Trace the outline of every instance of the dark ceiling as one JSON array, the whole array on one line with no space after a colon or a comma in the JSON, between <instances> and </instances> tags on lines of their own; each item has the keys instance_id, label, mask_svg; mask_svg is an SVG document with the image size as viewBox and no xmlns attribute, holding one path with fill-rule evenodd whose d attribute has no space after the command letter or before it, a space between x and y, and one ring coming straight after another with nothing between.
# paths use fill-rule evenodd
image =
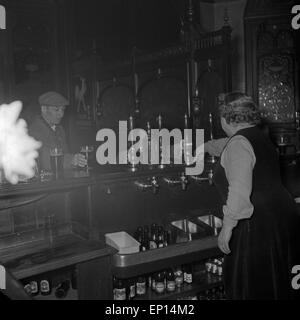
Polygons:
<instances>
[{"instance_id":1,"label":"dark ceiling","mask_svg":"<svg viewBox=\"0 0 300 320\"><path fill-rule=\"evenodd\" d=\"M77 48L83 52L89 51L93 46L93 40L97 44L97 53L105 60L113 60L128 57L131 53L134 45L141 51L150 51L171 45L179 41L179 36L181 24L181 17L185 16L187 0L88 0L84 1L78 0L74 0L75 24L75 36ZM194 2L199 4L199 0ZM194 9L197 10L196 4Z\"/></svg>"}]
</instances>

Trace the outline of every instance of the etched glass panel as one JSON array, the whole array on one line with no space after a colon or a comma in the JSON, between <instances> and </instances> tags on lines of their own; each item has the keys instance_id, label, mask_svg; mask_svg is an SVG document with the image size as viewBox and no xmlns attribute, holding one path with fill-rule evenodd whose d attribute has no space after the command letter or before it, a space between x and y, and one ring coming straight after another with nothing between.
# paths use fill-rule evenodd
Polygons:
<instances>
[{"instance_id":1,"label":"etched glass panel","mask_svg":"<svg viewBox=\"0 0 300 320\"><path fill-rule=\"evenodd\" d=\"M294 63L292 57L288 55L270 55L268 56L264 56L259 59L259 103L264 117L271 122L285 123L294 121L295 107L294 90L295 92L293 77Z\"/></svg>"}]
</instances>

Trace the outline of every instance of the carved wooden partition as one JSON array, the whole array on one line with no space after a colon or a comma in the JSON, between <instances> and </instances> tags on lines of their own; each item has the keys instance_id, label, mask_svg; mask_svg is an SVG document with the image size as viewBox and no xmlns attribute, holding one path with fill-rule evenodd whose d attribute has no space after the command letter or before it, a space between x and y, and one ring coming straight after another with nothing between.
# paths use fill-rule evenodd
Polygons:
<instances>
[{"instance_id":1,"label":"carved wooden partition","mask_svg":"<svg viewBox=\"0 0 300 320\"><path fill-rule=\"evenodd\" d=\"M158 127L157 116L162 115L164 128L184 128L185 114L189 115L195 128L204 128L209 133L209 113L213 113L215 135L220 136L221 132L218 116L218 94L231 90L231 81L230 40L231 28L225 25L221 30L205 34L199 34L190 40L169 48L146 54L139 54L134 51L131 60L104 65L96 55L90 57L73 65L73 103L76 107L76 127L73 128L74 134L80 136L81 141L85 139L84 136L101 128L109 128L118 130L118 120L128 120L130 115L135 118L136 125L144 129L149 121L152 128ZM200 108L197 107L197 97L200 102Z\"/></svg>"},{"instance_id":2,"label":"carved wooden partition","mask_svg":"<svg viewBox=\"0 0 300 320\"><path fill-rule=\"evenodd\" d=\"M99 128L106 127L113 128L117 125L119 120L128 120L129 116L133 115L136 121L136 125L146 128L146 123L149 121L152 127L158 127L157 118L159 114L163 116L163 126L169 128L177 127L182 128L184 124L184 116L187 111L187 81L185 72L186 68L184 59L173 60L174 65L168 65L162 60L155 61L150 55L148 60L143 63L139 63L138 57L134 75L130 69L128 74L124 74L116 72L116 76L112 76L112 80L107 80L102 78L101 71L99 72L97 81L100 87L104 87L100 94L98 106L98 115L97 124ZM111 70L105 70L109 73L115 71Z\"/></svg>"}]
</instances>

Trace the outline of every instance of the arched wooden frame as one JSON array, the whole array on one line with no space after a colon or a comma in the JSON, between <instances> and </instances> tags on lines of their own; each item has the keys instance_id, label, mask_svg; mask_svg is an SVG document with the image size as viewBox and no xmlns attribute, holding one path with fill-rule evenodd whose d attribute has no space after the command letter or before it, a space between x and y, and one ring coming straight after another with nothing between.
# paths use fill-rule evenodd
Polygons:
<instances>
[{"instance_id":1,"label":"arched wooden frame","mask_svg":"<svg viewBox=\"0 0 300 320\"><path fill-rule=\"evenodd\" d=\"M113 83L106 86L102 89L97 102L96 101L97 109L98 107L97 113L99 112L101 113L102 106L102 102L105 95L108 92L112 89L119 88L124 87L122 88L126 88L129 90L133 97L134 99L134 93L133 95L134 88L131 86L125 83L117 82L113 82ZM129 114L128 115L129 117Z\"/></svg>"},{"instance_id":2,"label":"arched wooden frame","mask_svg":"<svg viewBox=\"0 0 300 320\"><path fill-rule=\"evenodd\" d=\"M170 127L171 129L171 123L169 123L168 115L171 115L175 111L176 113L179 109L173 110L159 110L154 110L151 116L145 119L145 114L150 113L143 108L143 95L150 86L160 81L170 80L182 85L183 90L182 91L186 97L185 97L183 114L181 115L178 117L177 126L183 127L184 123L184 116L187 112L188 96L187 89L187 85L185 79L179 76L167 74L162 74L154 76L147 80L143 82L139 88L137 96L137 100L139 104L140 111L141 125L145 126L147 121L149 121L152 127L158 126L156 121L159 114L162 114L163 118L163 126ZM170 105L173 103L170 99ZM181 122L180 116L181 116L182 120Z\"/></svg>"}]
</instances>

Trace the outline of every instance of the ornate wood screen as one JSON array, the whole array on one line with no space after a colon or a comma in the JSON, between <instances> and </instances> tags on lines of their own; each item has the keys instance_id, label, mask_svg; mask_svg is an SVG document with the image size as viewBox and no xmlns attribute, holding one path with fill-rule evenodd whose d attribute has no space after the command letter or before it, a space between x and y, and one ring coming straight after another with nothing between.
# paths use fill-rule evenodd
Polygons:
<instances>
[{"instance_id":1,"label":"ornate wood screen","mask_svg":"<svg viewBox=\"0 0 300 320\"><path fill-rule=\"evenodd\" d=\"M217 110L217 98L219 93L225 92L231 89L230 35L231 31L230 26L225 26L217 31L200 35L193 40L194 46L193 51L188 43L180 43L176 46L167 48L147 54L135 54L132 60L108 65L101 63L97 57L87 59L86 63L78 61L73 67L73 73L77 79L74 84L73 96L76 104L76 86L83 88L82 84L78 83L78 79L83 78L86 85L86 105L91 106L90 119L87 118L87 112L78 111L76 117L78 126L74 130L79 130L82 139L88 127L88 122L93 130L101 128L116 128L119 120L127 120L131 114L136 118L141 128L146 128L146 123L150 122L152 127L157 127L157 117L160 113L163 117L163 126L167 128L183 128L185 114L189 114L193 121L195 127L207 129L209 113L213 113L215 122L218 123ZM194 102L194 98L198 93L201 101L200 113ZM215 126L216 135L220 134L220 125ZM95 65L91 61L96 61Z\"/></svg>"},{"instance_id":2,"label":"ornate wood screen","mask_svg":"<svg viewBox=\"0 0 300 320\"><path fill-rule=\"evenodd\" d=\"M299 129L299 98L297 94L299 90L298 73L299 75L299 52L297 52L296 35L291 26L292 17L290 12L294 1L263 0L252 0L247 3L245 18L245 29L247 92L255 98L262 110L265 120L269 125L274 138L278 144L297 145L298 143L296 136L297 128Z\"/></svg>"}]
</instances>

